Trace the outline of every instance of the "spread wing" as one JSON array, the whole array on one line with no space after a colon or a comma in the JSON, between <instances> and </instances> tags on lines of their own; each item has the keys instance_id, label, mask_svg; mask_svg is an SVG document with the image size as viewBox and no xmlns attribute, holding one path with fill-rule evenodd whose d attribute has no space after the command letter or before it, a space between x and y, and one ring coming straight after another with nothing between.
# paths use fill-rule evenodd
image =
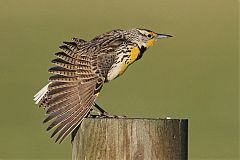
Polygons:
<instances>
[{"instance_id":1,"label":"spread wing","mask_svg":"<svg viewBox=\"0 0 240 160\"><path fill-rule=\"evenodd\" d=\"M80 124L83 119L89 112L96 98L96 93L100 91L99 86L102 86L103 80L95 72L96 67L93 66L97 64L96 63L91 54L85 53L80 53L79 50L80 45L85 42L82 40L77 39L73 39L75 42L63 42L66 44L60 47L62 52L55 53L58 58L52 61L56 66L49 69L50 73L55 74L49 78L50 83L44 88L35 95L35 101L45 108L46 110L47 117L44 121L44 123L52 120L52 122L47 129L47 131L55 127L55 129L51 136L52 137L58 133L55 143L60 140L60 143Z\"/></svg>"}]
</instances>

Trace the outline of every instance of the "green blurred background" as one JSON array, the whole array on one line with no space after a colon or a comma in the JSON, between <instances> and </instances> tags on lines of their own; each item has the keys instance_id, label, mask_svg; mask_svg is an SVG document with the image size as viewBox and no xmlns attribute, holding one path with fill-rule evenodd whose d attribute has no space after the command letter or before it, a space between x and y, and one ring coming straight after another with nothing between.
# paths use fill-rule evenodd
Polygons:
<instances>
[{"instance_id":1,"label":"green blurred background","mask_svg":"<svg viewBox=\"0 0 240 160\"><path fill-rule=\"evenodd\" d=\"M189 159L238 159L239 128L238 113L238 4L238 0L200 0L196 1L188 0L181 1L177 0L149 0L145 1L113 0L86 1L74 0L67 1L53 0L0 0L0 44L1 48L0 55L0 98L1 102L0 121L0 159L71 159L71 147L69 139L61 145L55 144L49 133L45 132L46 125L41 124L44 117L44 111L36 106L32 100L34 94L47 83L48 75L47 70L51 66L50 62L62 41L75 37L79 37L88 40L97 35L116 28L126 29L135 27L152 29L157 32L171 34L174 38L162 40L147 52L142 59L129 68L125 75L110 83L105 85L98 101L108 111L115 114L126 115L130 117L158 117L189 118Z\"/></svg>"}]
</instances>

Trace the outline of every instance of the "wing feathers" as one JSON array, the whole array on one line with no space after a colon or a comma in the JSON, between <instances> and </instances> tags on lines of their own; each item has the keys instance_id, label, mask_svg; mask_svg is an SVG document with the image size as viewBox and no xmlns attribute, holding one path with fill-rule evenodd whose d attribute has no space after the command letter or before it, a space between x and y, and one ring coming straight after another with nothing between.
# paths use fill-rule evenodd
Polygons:
<instances>
[{"instance_id":1,"label":"wing feathers","mask_svg":"<svg viewBox=\"0 0 240 160\"><path fill-rule=\"evenodd\" d=\"M50 97L52 98L48 101L48 105L55 104L62 102L63 102L70 99L71 98L77 96L75 97L79 96L78 92L69 92L71 93L67 93L59 95L55 97Z\"/></svg>"},{"instance_id":2,"label":"wing feathers","mask_svg":"<svg viewBox=\"0 0 240 160\"><path fill-rule=\"evenodd\" d=\"M72 103L75 103L73 102L78 101L79 104L79 97L72 97L70 98L66 101L61 102L52 104L49 105L47 109L46 114L50 114L55 112L63 108L64 110L64 108Z\"/></svg>"},{"instance_id":3,"label":"wing feathers","mask_svg":"<svg viewBox=\"0 0 240 160\"><path fill-rule=\"evenodd\" d=\"M55 83L50 83L48 87L49 91L50 90L61 88L68 87L78 86L78 83L74 82L70 83L71 82L65 83L67 82L53 82Z\"/></svg>"},{"instance_id":4,"label":"wing feathers","mask_svg":"<svg viewBox=\"0 0 240 160\"><path fill-rule=\"evenodd\" d=\"M71 116L69 113L69 116L67 118L63 117L66 119L61 120L63 119L59 119L62 121L57 123L60 124L58 126L54 131L51 136L52 137L57 133L63 128L70 122L72 121L73 118L74 120L74 116L75 118L78 113L78 110L77 110L73 112L72 112ZM82 107L78 107L80 114L83 109Z\"/></svg>"},{"instance_id":5,"label":"wing feathers","mask_svg":"<svg viewBox=\"0 0 240 160\"><path fill-rule=\"evenodd\" d=\"M72 64L65 61L59 58L52 60L52 63L56 65L57 66L70 70L74 70L79 69L79 67L75 65L72 65Z\"/></svg>"},{"instance_id":6,"label":"wing feathers","mask_svg":"<svg viewBox=\"0 0 240 160\"><path fill-rule=\"evenodd\" d=\"M86 42L85 40L77 38L72 38L72 39L76 44L81 45Z\"/></svg>"},{"instance_id":7,"label":"wing feathers","mask_svg":"<svg viewBox=\"0 0 240 160\"><path fill-rule=\"evenodd\" d=\"M64 53L67 53L65 54L73 58L78 58L78 55L74 52L77 50L77 46L74 46L69 44L68 46L64 45L59 47Z\"/></svg>"},{"instance_id":8,"label":"wing feathers","mask_svg":"<svg viewBox=\"0 0 240 160\"><path fill-rule=\"evenodd\" d=\"M55 76L51 76L49 79L49 81L54 82L74 82L78 81L79 77L77 76L73 77L69 77L60 75L53 75Z\"/></svg>"},{"instance_id":9,"label":"wing feathers","mask_svg":"<svg viewBox=\"0 0 240 160\"><path fill-rule=\"evenodd\" d=\"M64 126L64 129L63 127L58 129L58 130L56 129L58 133L61 129L61 131L56 140L57 142L65 133L66 137L74 128L73 126L78 122L79 122L78 124L80 123L85 116L89 111L91 109L91 105L92 106L95 99L95 97L91 97L87 100L85 104L83 104L84 107L80 110L76 111L76 115L74 115L72 119L69 119L67 125ZM65 138L64 136L63 139Z\"/></svg>"},{"instance_id":10,"label":"wing feathers","mask_svg":"<svg viewBox=\"0 0 240 160\"><path fill-rule=\"evenodd\" d=\"M73 120L77 115L82 114L84 114L84 112L82 113L82 110L85 108L91 108L91 106L89 106L89 104L94 102L95 101L91 101L92 97L95 99L95 94L93 97L93 91L94 91L91 86L93 84L89 84L89 86L83 89L82 92L83 92L85 96L83 96L82 102L85 102L82 104L78 104L77 106L73 107L67 112L56 118L56 120L46 129L49 130L59 124L59 125L55 130L52 135L51 137L52 137L59 131L67 124ZM58 123L62 123L60 124ZM68 128L67 126L66 128Z\"/></svg>"},{"instance_id":11,"label":"wing feathers","mask_svg":"<svg viewBox=\"0 0 240 160\"><path fill-rule=\"evenodd\" d=\"M96 98L95 92L97 87L98 93L103 85L96 81L99 79L98 74L96 74L96 61L91 60L98 57L94 56L90 53L80 52L85 46L81 46L87 42L81 39L73 38L73 42L62 42L65 44L59 47L62 51L54 54L59 58L52 60L52 63L57 65L49 69L49 72L53 74L49 79L50 83L38 92L34 97L35 102L40 105L45 107L47 116L43 122L45 123L51 121L50 125L48 126L47 131L51 130L51 129L57 127L54 131L51 136L52 137L58 133L56 140L61 142L80 124L83 119L89 112Z\"/></svg>"},{"instance_id":12,"label":"wing feathers","mask_svg":"<svg viewBox=\"0 0 240 160\"><path fill-rule=\"evenodd\" d=\"M58 117L51 123L47 129L47 131L48 131L57 125L61 122L66 120L67 119L71 118L71 114L72 116L79 107L80 109L79 105L81 104L78 104L74 106L66 112Z\"/></svg>"},{"instance_id":13,"label":"wing feathers","mask_svg":"<svg viewBox=\"0 0 240 160\"><path fill-rule=\"evenodd\" d=\"M48 70L50 74L51 73L61 75L69 77L73 77L78 76L78 75L76 71L69 70L61 67L55 66L57 67L53 67Z\"/></svg>"},{"instance_id":14,"label":"wing feathers","mask_svg":"<svg viewBox=\"0 0 240 160\"><path fill-rule=\"evenodd\" d=\"M72 92L77 92L78 91L77 87L61 87L63 88L59 88L51 90L48 92L48 96L52 96L50 97L56 96L67 93Z\"/></svg>"},{"instance_id":15,"label":"wing feathers","mask_svg":"<svg viewBox=\"0 0 240 160\"><path fill-rule=\"evenodd\" d=\"M48 91L48 86L51 85L51 82L49 83L38 92L34 97L35 104L41 104L39 102L42 100Z\"/></svg>"},{"instance_id":16,"label":"wing feathers","mask_svg":"<svg viewBox=\"0 0 240 160\"><path fill-rule=\"evenodd\" d=\"M74 58L73 58L67 54L63 52L58 52L54 54L56 55L56 56L61 59L71 64L77 64L78 60Z\"/></svg>"},{"instance_id":17,"label":"wing feathers","mask_svg":"<svg viewBox=\"0 0 240 160\"><path fill-rule=\"evenodd\" d=\"M68 42L64 41L63 43L64 43L66 47L67 47L73 52L79 51L78 50L78 45L74 42Z\"/></svg>"},{"instance_id":18,"label":"wing feathers","mask_svg":"<svg viewBox=\"0 0 240 160\"><path fill-rule=\"evenodd\" d=\"M79 103L78 99L77 101L73 101L73 102L67 104L67 105L60 107L56 110L53 111L55 112L51 112L47 118L43 121L45 123L52 119L57 117L63 114L64 113L68 112L68 111Z\"/></svg>"},{"instance_id":19,"label":"wing feathers","mask_svg":"<svg viewBox=\"0 0 240 160\"><path fill-rule=\"evenodd\" d=\"M67 135L69 135L69 133L70 133L82 122L83 118L87 115L91 108L89 107L85 108L78 116L79 117L77 117L62 130L61 131L57 138L55 142L57 142L61 137L60 143L64 140ZM93 104L93 101L96 99L92 97L92 98L87 105L90 106L94 105Z\"/></svg>"}]
</instances>

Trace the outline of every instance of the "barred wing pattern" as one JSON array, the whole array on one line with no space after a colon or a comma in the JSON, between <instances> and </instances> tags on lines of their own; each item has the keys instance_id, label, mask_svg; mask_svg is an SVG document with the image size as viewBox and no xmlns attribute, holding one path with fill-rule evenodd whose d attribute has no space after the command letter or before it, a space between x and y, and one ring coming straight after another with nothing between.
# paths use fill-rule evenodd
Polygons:
<instances>
[{"instance_id":1,"label":"barred wing pattern","mask_svg":"<svg viewBox=\"0 0 240 160\"><path fill-rule=\"evenodd\" d=\"M48 84L46 93L40 100L39 104L44 107L47 111L46 110L47 117L44 121L44 123L52 120L52 122L47 129L47 131L54 127L56 128L52 134L51 137L59 133L57 137L55 142L59 141L60 143L80 124L82 120L89 112L96 98L96 88L104 82L100 81L98 76L93 69L92 64L94 62L92 59L92 54L86 52L82 53L79 51L79 47L81 47L81 44L86 42L73 38L74 42L64 42L66 45L60 46L61 52L56 53L57 58L52 61L56 66L49 69L49 72L55 74L49 78L50 83Z\"/></svg>"}]
</instances>

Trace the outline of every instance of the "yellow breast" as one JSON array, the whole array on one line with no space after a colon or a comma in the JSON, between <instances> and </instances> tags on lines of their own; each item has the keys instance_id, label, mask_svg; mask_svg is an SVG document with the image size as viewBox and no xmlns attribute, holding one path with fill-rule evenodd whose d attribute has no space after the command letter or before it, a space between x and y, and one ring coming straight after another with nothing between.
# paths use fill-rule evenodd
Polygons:
<instances>
[{"instance_id":1,"label":"yellow breast","mask_svg":"<svg viewBox=\"0 0 240 160\"><path fill-rule=\"evenodd\" d=\"M133 47L135 48L132 48L129 54L130 54L129 58L127 62L128 63L123 63L121 66L121 68L119 74L120 75L122 75L130 64L132 64L137 58L140 53L140 51L138 47Z\"/></svg>"},{"instance_id":2,"label":"yellow breast","mask_svg":"<svg viewBox=\"0 0 240 160\"><path fill-rule=\"evenodd\" d=\"M130 55L128 63L129 61L129 65L133 63L137 58L140 53L140 51L138 47L135 47L131 50Z\"/></svg>"}]
</instances>

